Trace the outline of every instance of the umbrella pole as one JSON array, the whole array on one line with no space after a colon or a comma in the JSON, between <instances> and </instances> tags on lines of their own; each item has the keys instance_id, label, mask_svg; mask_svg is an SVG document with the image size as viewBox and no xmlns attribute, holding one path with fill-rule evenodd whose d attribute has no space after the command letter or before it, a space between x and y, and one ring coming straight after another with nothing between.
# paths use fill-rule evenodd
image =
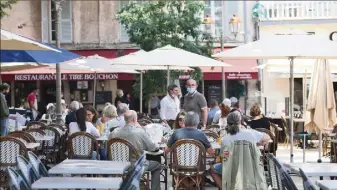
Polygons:
<instances>
[{"instance_id":1,"label":"umbrella pole","mask_svg":"<svg viewBox=\"0 0 337 190\"><path fill-rule=\"evenodd\" d=\"M56 123L58 124L62 124L62 117L61 98L61 78L60 63L57 63L56 66ZM60 48L60 34L61 30L60 26L61 14L61 10L62 10L60 1L53 1L55 2L56 14L55 20L56 28L56 42L57 48Z\"/></svg>"},{"instance_id":2,"label":"umbrella pole","mask_svg":"<svg viewBox=\"0 0 337 190\"><path fill-rule=\"evenodd\" d=\"M167 86L169 86L170 82L170 68L171 67L167 66Z\"/></svg>"},{"instance_id":3,"label":"umbrella pole","mask_svg":"<svg viewBox=\"0 0 337 190\"><path fill-rule=\"evenodd\" d=\"M319 130L319 149L318 154L319 152L319 157L317 161L319 163L320 163L322 162L321 158L322 146L322 132L323 131Z\"/></svg>"},{"instance_id":4,"label":"umbrella pole","mask_svg":"<svg viewBox=\"0 0 337 190\"><path fill-rule=\"evenodd\" d=\"M94 78L93 93L93 105L96 110L96 94L97 84L96 71L94 74Z\"/></svg>"},{"instance_id":5,"label":"umbrella pole","mask_svg":"<svg viewBox=\"0 0 337 190\"><path fill-rule=\"evenodd\" d=\"M143 71L141 71L140 74L140 113L143 113Z\"/></svg>"},{"instance_id":6,"label":"umbrella pole","mask_svg":"<svg viewBox=\"0 0 337 190\"><path fill-rule=\"evenodd\" d=\"M290 57L290 140L291 144L290 149L290 163L293 163L293 144L294 146L293 141L294 131L293 127L294 122L293 124L294 115L293 113L294 109L293 107L294 101L294 78L293 74L294 66L294 57Z\"/></svg>"}]
</instances>

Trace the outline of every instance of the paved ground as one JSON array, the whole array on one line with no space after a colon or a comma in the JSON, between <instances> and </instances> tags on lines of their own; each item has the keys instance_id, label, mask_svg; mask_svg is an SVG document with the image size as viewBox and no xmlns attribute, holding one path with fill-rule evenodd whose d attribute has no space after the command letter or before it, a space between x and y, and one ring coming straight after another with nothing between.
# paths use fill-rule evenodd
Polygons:
<instances>
[{"instance_id":1,"label":"paved ground","mask_svg":"<svg viewBox=\"0 0 337 190\"><path fill-rule=\"evenodd\" d=\"M282 162L289 163L290 161L290 147L286 148L281 146L278 149L277 154L277 158ZM317 162L318 156L318 150L316 149L307 149L305 154L306 162ZM294 163L302 163L303 161L303 153L302 149L296 148L294 148ZM299 189L299 190L303 190L303 186L301 178L296 176L292 176L293 179L296 185ZM209 190L216 190L218 189L207 184L206 189ZM173 188L170 188L172 183L172 178L173 177L169 176L169 182L168 186L170 190L171 189ZM329 162L329 159L325 157L322 157L322 161L325 162ZM310 178L310 179L314 184L317 179L319 178ZM162 190L165 190L164 185L161 186Z\"/></svg>"}]
</instances>

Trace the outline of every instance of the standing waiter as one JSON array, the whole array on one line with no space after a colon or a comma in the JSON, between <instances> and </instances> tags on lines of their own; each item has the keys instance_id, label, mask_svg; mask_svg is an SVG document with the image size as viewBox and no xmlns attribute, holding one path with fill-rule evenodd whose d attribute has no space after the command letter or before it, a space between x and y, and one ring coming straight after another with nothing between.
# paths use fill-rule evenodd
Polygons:
<instances>
[{"instance_id":1,"label":"standing waiter","mask_svg":"<svg viewBox=\"0 0 337 190\"><path fill-rule=\"evenodd\" d=\"M174 122L177 116L180 111L180 101L178 97L179 93L179 89L177 85L173 84L172 84L168 86L168 95L163 98L160 103L160 108L161 106L160 112L160 116L162 120L172 128Z\"/></svg>"}]
</instances>

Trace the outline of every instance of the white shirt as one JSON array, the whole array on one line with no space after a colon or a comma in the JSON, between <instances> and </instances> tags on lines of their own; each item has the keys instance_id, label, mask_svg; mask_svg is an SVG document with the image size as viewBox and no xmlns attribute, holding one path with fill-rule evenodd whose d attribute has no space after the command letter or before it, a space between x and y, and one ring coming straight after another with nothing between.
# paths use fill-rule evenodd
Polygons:
<instances>
[{"instance_id":1,"label":"white shirt","mask_svg":"<svg viewBox=\"0 0 337 190\"><path fill-rule=\"evenodd\" d=\"M218 124L221 117L221 110L218 110L215 114L213 119L213 123Z\"/></svg>"},{"instance_id":2,"label":"white shirt","mask_svg":"<svg viewBox=\"0 0 337 190\"><path fill-rule=\"evenodd\" d=\"M236 140L246 140L256 144L257 143L261 141L264 135L265 134L258 131L251 129L240 129L240 130L237 134L233 135L228 135L224 137L223 138L222 142L222 146L227 145Z\"/></svg>"},{"instance_id":3,"label":"white shirt","mask_svg":"<svg viewBox=\"0 0 337 190\"><path fill-rule=\"evenodd\" d=\"M175 120L180 111L180 101L178 97L174 97L174 99L169 95L167 95L161 100L160 105L161 109L160 110L160 116L162 120Z\"/></svg>"},{"instance_id":4,"label":"white shirt","mask_svg":"<svg viewBox=\"0 0 337 190\"><path fill-rule=\"evenodd\" d=\"M88 122L86 122L86 132L91 134L96 137L100 137L100 133L98 131L93 125L92 123ZM74 133L76 132L80 132L81 131L77 123L78 122L71 122L69 125L69 136Z\"/></svg>"},{"instance_id":5,"label":"white shirt","mask_svg":"<svg viewBox=\"0 0 337 190\"><path fill-rule=\"evenodd\" d=\"M227 125L227 117L224 117L219 119L219 123L218 123L221 129L226 127Z\"/></svg>"},{"instance_id":6,"label":"white shirt","mask_svg":"<svg viewBox=\"0 0 337 190\"><path fill-rule=\"evenodd\" d=\"M109 133L110 131L110 129L113 128L120 127L118 128L123 127L124 127L126 123L125 124L124 116L119 116L115 118L114 118L107 122L106 122L104 127L106 131L107 130Z\"/></svg>"}]
</instances>

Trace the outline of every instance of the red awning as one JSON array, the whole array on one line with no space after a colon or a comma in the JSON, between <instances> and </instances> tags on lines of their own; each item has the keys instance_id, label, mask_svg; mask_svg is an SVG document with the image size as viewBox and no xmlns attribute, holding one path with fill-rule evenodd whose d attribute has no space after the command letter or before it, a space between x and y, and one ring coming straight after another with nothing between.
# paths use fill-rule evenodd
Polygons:
<instances>
[{"instance_id":1,"label":"red awning","mask_svg":"<svg viewBox=\"0 0 337 190\"><path fill-rule=\"evenodd\" d=\"M1 76L4 81L24 81L45 80L55 80L56 76L55 78L56 69L54 69L46 67L41 67L43 68L28 69L8 72L3 72L2 71ZM62 77L61 75L62 80L94 80L95 74L93 71L86 71L66 70L62 70ZM97 72L96 76L98 80L134 80L134 76L133 74L121 73L102 73Z\"/></svg>"},{"instance_id":2,"label":"red awning","mask_svg":"<svg viewBox=\"0 0 337 190\"><path fill-rule=\"evenodd\" d=\"M225 62L233 66L229 67L224 67L225 76L227 80L231 80L250 79L257 79L258 77L257 73L258 69L256 68L257 66L257 60L226 60ZM201 67L201 71L203 72L204 80L221 80L221 76L222 68L220 67Z\"/></svg>"}]
</instances>

